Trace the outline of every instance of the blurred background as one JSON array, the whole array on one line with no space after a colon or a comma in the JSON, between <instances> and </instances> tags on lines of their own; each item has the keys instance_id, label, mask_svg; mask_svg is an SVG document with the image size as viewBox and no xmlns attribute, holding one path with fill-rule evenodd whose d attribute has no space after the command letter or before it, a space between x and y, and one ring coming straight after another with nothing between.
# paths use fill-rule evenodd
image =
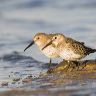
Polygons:
<instances>
[{"instance_id":1,"label":"blurred background","mask_svg":"<svg viewBox=\"0 0 96 96\"><path fill-rule=\"evenodd\" d=\"M37 69L35 70L39 64L37 64L34 60L34 63L30 61L32 61L31 57L38 61L47 62L50 60L44 56L38 49L36 45L35 45L25 52L23 52L24 49L29 43L32 39L35 34L39 32L52 33L62 33L77 40L85 42L87 46L89 46L93 48L96 48L96 0L0 0L0 75L2 80L8 79L8 77L5 77L13 70L14 70L14 66L12 66L17 64L17 65L21 66L22 64L27 66L28 64L32 64L36 67L32 68L37 72ZM94 59L96 58L96 54L93 54L89 56L86 58ZM18 68L14 71L18 71L21 72L22 68ZM52 61L54 62L58 62L60 60L56 59ZM5 68L4 66L7 66L5 70ZM11 66L11 67L7 67L9 66Z\"/></svg>"},{"instance_id":2,"label":"blurred background","mask_svg":"<svg viewBox=\"0 0 96 96\"><path fill-rule=\"evenodd\" d=\"M28 45L34 35L39 32L52 33L62 33L68 36L81 41L84 41L88 46L96 48L96 0L52 0L0 0L0 50L1 50L0 54L4 54L4 53L16 51L23 52L24 48ZM36 59L40 61L46 62L47 58L41 54L36 46L33 47L32 47L25 53L23 53L23 54L31 56Z\"/></svg>"}]
</instances>

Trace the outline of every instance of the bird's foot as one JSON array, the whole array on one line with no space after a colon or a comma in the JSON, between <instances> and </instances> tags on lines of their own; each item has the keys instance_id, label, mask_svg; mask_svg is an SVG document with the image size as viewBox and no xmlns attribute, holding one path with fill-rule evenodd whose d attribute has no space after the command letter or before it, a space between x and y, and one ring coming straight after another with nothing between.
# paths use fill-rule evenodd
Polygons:
<instances>
[{"instance_id":1,"label":"bird's foot","mask_svg":"<svg viewBox=\"0 0 96 96\"><path fill-rule=\"evenodd\" d=\"M76 61L70 61L70 66L69 67L71 68L69 68L71 72L74 70L79 70L80 63Z\"/></svg>"},{"instance_id":2,"label":"bird's foot","mask_svg":"<svg viewBox=\"0 0 96 96\"><path fill-rule=\"evenodd\" d=\"M67 61L68 64L66 64L66 68L64 69L66 73L71 66L70 61Z\"/></svg>"},{"instance_id":3,"label":"bird's foot","mask_svg":"<svg viewBox=\"0 0 96 96\"><path fill-rule=\"evenodd\" d=\"M76 61L73 61L73 70L74 68L78 71L80 66L80 62Z\"/></svg>"}]
</instances>

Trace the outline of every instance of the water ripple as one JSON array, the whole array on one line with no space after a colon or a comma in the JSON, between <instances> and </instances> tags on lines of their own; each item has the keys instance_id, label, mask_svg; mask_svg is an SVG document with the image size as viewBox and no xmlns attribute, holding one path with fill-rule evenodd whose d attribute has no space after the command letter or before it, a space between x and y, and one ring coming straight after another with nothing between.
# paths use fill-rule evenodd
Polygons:
<instances>
[{"instance_id":1,"label":"water ripple","mask_svg":"<svg viewBox=\"0 0 96 96\"><path fill-rule=\"evenodd\" d=\"M16 5L16 8L33 8L45 6L46 4L45 0L30 0L32 1L28 1L28 2Z\"/></svg>"},{"instance_id":2,"label":"water ripple","mask_svg":"<svg viewBox=\"0 0 96 96\"><path fill-rule=\"evenodd\" d=\"M32 57L29 57L29 56L24 56L19 54L18 52L14 52L10 54L7 54L1 57L0 57L0 60L1 60L5 62L6 61L6 62L9 62L13 64L16 64L17 62L24 61L25 63L28 63L29 62L29 63L34 63L34 62L37 63L37 61L35 60ZM27 62L27 61L29 61ZM26 61L26 62L25 61Z\"/></svg>"}]
</instances>

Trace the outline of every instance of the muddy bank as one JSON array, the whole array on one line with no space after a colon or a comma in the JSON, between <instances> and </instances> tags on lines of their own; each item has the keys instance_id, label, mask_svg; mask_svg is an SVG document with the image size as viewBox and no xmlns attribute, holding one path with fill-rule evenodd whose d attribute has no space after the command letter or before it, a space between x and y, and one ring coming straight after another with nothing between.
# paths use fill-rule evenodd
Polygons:
<instances>
[{"instance_id":1,"label":"muddy bank","mask_svg":"<svg viewBox=\"0 0 96 96\"><path fill-rule=\"evenodd\" d=\"M96 72L96 60L85 60L83 61L75 62L71 62L63 61L58 64L58 65L53 68L49 69L47 72L48 74L53 73L58 73L62 72L66 73L71 72L69 73L75 72L76 73L80 72L81 73L92 72Z\"/></svg>"}]
</instances>

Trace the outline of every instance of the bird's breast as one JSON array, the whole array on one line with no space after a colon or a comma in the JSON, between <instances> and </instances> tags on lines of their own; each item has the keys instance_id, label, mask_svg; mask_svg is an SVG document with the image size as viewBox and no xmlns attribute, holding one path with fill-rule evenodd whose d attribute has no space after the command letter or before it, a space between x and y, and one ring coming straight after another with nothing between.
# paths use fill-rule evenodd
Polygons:
<instances>
[{"instance_id":1,"label":"bird's breast","mask_svg":"<svg viewBox=\"0 0 96 96\"><path fill-rule=\"evenodd\" d=\"M59 57L58 53L56 49L50 45L51 46L46 47L43 51L42 49L43 54L50 58L54 58Z\"/></svg>"},{"instance_id":2,"label":"bird's breast","mask_svg":"<svg viewBox=\"0 0 96 96\"><path fill-rule=\"evenodd\" d=\"M59 56L66 60L72 61L77 60L81 58L81 55L77 54L71 49L69 49L65 48L65 49L58 53L61 55Z\"/></svg>"}]
</instances>

